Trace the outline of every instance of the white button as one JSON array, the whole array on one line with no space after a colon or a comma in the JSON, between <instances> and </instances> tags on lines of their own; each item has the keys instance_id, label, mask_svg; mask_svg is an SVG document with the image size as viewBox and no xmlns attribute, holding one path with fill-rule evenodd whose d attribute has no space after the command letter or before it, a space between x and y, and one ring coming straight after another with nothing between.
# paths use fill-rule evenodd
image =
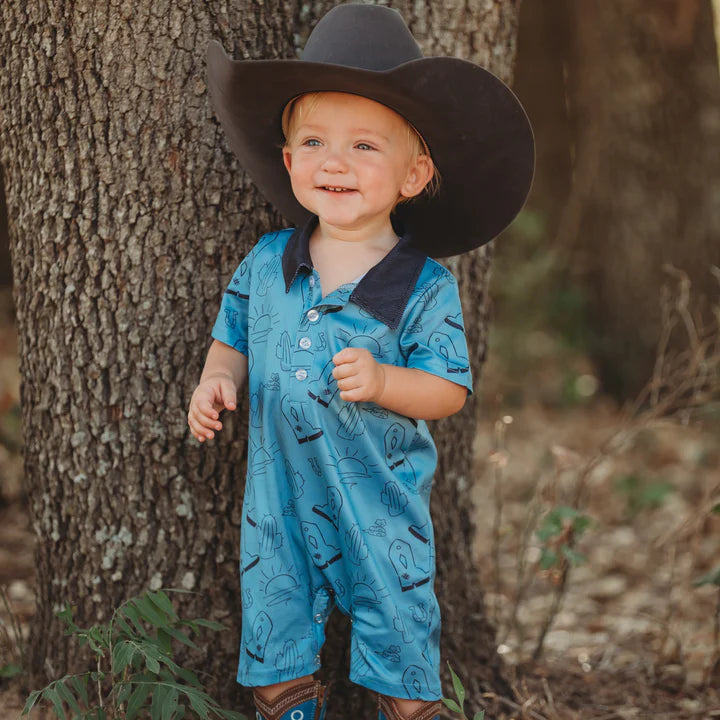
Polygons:
<instances>
[{"instance_id":1,"label":"white button","mask_svg":"<svg viewBox=\"0 0 720 720\"><path fill-rule=\"evenodd\" d=\"M315 622L319 624L321 624L323 620L322 615L318 613L314 617Z\"/></svg>"},{"instance_id":2,"label":"white button","mask_svg":"<svg viewBox=\"0 0 720 720\"><path fill-rule=\"evenodd\" d=\"M308 375L307 371L306 370L301 368L296 371L295 375L296 379L301 380L301 381L306 379Z\"/></svg>"},{"instance_id":3,"label":"white button","mask_svg":"<svg viewBox=\"0 0 720 720\"><path fill-rule=\"evenodd\" d=\"M319 313L316 309L312 308L314 309L309 310L307 314L307 317L310 322L316 322L319 317Z\"/></svg>"},{"instance_id":4,"label":"white button","mask_svg":"<svg viewBox=\"0 0 720 720\"><path fill-rule=\"evenodd\" d=\"M315 661L317 665L320 665L320 655L316 655L315 657Z\"/></svg>"},{"instance_id":5,"label":"white button","mask_svg":"<svg viewBox=\"0 0 720 720\"><path fill-rule=\"evenodd\" d=\"M314 287L315 285L315 280L314 276L311 275L309 278L309 283L310 287Z\"/></svg>"},{"instance_id":6,"label":"white button","mask_svg":"<svg viewBox=\"0 0 720 720\"><path fill-rule=\"evenodd\" d=\"M302 349L307 349L311 346L312 342L310 338L308 337L304 337L300 339L299 344Z\"/></svg>"}]
</instances>

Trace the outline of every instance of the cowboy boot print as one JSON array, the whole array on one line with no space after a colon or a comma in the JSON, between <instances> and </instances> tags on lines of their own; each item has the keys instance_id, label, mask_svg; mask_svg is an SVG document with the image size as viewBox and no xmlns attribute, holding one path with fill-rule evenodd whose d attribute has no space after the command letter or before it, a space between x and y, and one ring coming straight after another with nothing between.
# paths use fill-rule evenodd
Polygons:
<instances>
[{"instance_id":1,"label":"cowboy boot print","mask_svg":"<svg viewBox=\"0 0 720 720\"><path fill-rule=\"evenodd\" d=\"M430 336L429 344L432 349L445 360L446 366L446 372L449 374L458 374L467 373L469 370L468 358L458 352L451 339L447 334L435 330Z\"/></svg>"},{"instance_id":2,"label":"cowboy boot print","mask_svg":"<svg viewBox=\"0 0 720 720\"><path fill-rule=\"evenodd\" d=\"M251 629L251 636L250 641L246 643L246 651L249 656L261 663L264 663L265 652L273 627L271 619L267 613L260 611L254 620Z\"/></svg>"},{"instance_id":3,"label":"cowboy boot print","mask_svg":"<svg viewBox=\"0 0 720 720\"><path fill-rule=\"evenodd\" d=\"M338 391L337 381L332 374L335 365L331 359L326 364L318 377L313 379L309 384L308 389L308 395L317 402L327 408L330 404Z\"/></svg>"},{"instance_id":4,"label":"cowboy boot print","mask_svg":"<svg viewBox=\"0 0 720 720\"><path fill-rule=\"evenodd\" d=\"M417 665L409 665L406 669L403 675L402 681L409 699L420 699L423 694L427 694L431 693L425 672L422 668Z\"/></svg>"},{"instance_id":5,"label":"cowboy boot print","mask_svg":"<svg viewBox=\"0 0 720 720\"><path fill-rule=\"evenodd\" d=\"M429 582L430 578L429 572L416 564L411 546L406 542L400 539L395 539L392 543L389 550L389 557L398 578L402 592L404 592Z\"/></svg>"},{"instance_id":6,"label":"cowboy boot print","mask_svg":"<svg viewBox=\"0 0 720 720\"><path fill-rule=\"evenodd\" d=\"M299 445L314 440L322 436L323 432L321 428L313 426L305 416L304 407L304 403L291 400L287 393L281 400L281 411L286 421L292 430Z\"/></svg>"},{"instance_id":7,"label":"cowboy boot print","mask_svg":"<svg viewBox=\"0 0 720 720\"><path fill-rule=\"evenodd\" d=\"M317 504L312 507L313 512L330 522L336 530L338 529L339 513L344 501L339 491L334 486L328 486L326 494L327 501L325 505L321 505Z\"/></svg>"},{"instance_id":8,"label":"cowboy boot print","mask_svg":"<svg viewBox=\"0 0 720 720\"><path fill-rule=\"evenodd\" d=\"M322 570L338 560L342 557L342 553L340 549L326 542L324 537L320 529L316 524L303 521L301 525L302 530L307 549L314 563L318 569Z\"/></svg>"}]
</instances>

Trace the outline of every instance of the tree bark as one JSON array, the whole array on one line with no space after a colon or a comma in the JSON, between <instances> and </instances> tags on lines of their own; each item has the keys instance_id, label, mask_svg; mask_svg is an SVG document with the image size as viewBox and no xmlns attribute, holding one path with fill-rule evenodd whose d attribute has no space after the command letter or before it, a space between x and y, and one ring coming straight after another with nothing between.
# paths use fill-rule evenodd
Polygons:
<instances>
[{"instance_id":1,"label":"tree bark","mask_svg":"<svg viewBox=\"0 0 720 720\"><path fill-rule=\"evenodd\" d=\"M182 597L180 612L189 617L213 617L232 630L203 640L201 653L188 663L211 673L207 688L229 706L248 712L250 696L234 685L241 607L238 589L238 535L246 457L246 397L215 443L201 446L186 431L186 406L201 369L219 299L231 272L262 232L285 224L257 192L231 155L207 101L204 51L213 37L237 58L290 57L331 2L301 5L290 0L245 0L232 3L156 0L79 2L34 0L0 5L0 162L4 165L20 348L26 484L37 543L37 612L29 645L35 686L85 664L86 655L66 638L54 613L70 600L80 624L107 620L116 603L146 588L181 587L200 593ZM477 705L481 689L506 692L470 551L473 529L469 495L477 406L475 398L461 413L434 426L440 456L433 502L439 558L437 588L443 614L443 656L466 681L470 702ZM428 1L397 4L427 54L454 54L483 63L506 81L510 80L519 2L443 2L442 13ZM460 283L475 383L479 388L486 347L490 246L449 262ZM324 675L337 681L334 696L349 718L373 715L369 694L347 683L347 628L335 612L324 656Z\"/></svg>"},{"instance_id":2,"label":"tree bark","mask_svg":"<svg viewBox=\"0 0 720 720\"><path fill-rule=\"evenodd\" d=\"M627 0L563 2L553 12L568 13L573 30L568 67L568 100L576 150L573 185L559 230L559 242L571 255L571 268L587 299L588 339L601 376L603 388L622 399L634 396L652 376L661 322L661 286L676 281L662 267L668 262L687 273L692 283L691 304L696 322L712 323L711 305L717 296L717 282L709 267L720 264L720 213L716 187L720 171L719 155L714 150L720 141L720 89L711 5L701 0ZM676 351L687 348L687 334L679 327L671 336L670 349Z\"/></svg>"}]
</instances>

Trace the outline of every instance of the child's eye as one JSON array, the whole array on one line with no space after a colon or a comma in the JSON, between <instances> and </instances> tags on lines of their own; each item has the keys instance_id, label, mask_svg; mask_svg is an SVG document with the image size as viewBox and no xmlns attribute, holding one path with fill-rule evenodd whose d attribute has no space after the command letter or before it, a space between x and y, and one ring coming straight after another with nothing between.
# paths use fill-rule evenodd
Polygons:
<instances>
[{"instance_id":1,"label":"child's eye","mask_svg":"<svg viewBox=\"0 0 720 720\"><path fill-rule=\"evenodd\" d=\"M361 150L374 150L374 147L366 143L357 143L356 147Z\"/></svg>"},{"instance_id":2,"label":"child's eye","mask_svg":"<svg viewBox=\"0 0 720 720\"><path fill-rule=\"evenodd\" d=\"M312 147L316 147L320 145L320 141L314 138L307 138L309 139L304 140L302 144L308 146Z\"/></svg>"}]
</instances>

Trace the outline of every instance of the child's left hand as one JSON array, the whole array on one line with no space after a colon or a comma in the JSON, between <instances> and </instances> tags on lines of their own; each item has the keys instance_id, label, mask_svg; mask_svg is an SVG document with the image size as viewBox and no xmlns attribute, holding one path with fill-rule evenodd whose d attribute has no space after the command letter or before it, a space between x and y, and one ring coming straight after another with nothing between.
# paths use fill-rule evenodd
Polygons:
<instances>
[{"instance_id":1,"label":"child's left hand","mask_svg":"<svg viewBox=\"0 0 720 720\"><path fill-rule=\"evenodd\" d=\"M363 401L370 402L377 402L382 395L385 385L385 375L382 364L378 363L367 349L346 347L334 355L332 359L336 366L332 373L337 382L341 400L355 402Z\"/></svg>"}]
</instances>

